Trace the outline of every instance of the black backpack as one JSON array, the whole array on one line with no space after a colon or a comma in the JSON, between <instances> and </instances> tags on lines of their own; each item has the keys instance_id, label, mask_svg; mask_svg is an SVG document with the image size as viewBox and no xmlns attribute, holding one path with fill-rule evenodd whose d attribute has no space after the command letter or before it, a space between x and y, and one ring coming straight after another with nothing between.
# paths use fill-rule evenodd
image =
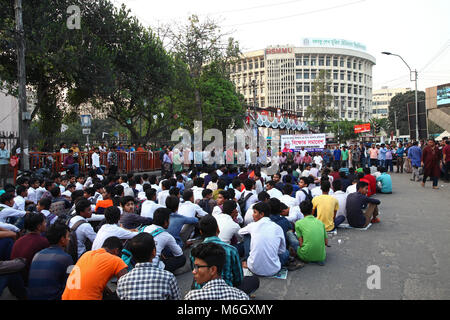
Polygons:
<instances>
[{"instance_id":1,"label":"black backpack","mask_svg":"<svg viewBox=\"0 0 450 320\"><path fill-rule=\"evenodd\" d=\"M77 262L78 258L78 243L77 238L76 231L80 225L84 223L89 223L85 220L81 220L77 222L70 229L70 238L65 250L72 258L75 264ZM87 251L91 250L92 244L92 242L88 239L87 238L85 242L86 250ZM69 225L70 219L67 221L67 225Z\"/></svg>"},{"instance_id":2,"label":"black backpack","mask_svg":"<svg viewBox=\"0 0 450 320\"><path fill-rule=\"evenodd\" d=\"M245 208L247 200L254 194L251 192L244 197L246 198L242 198L242 195L241 197L238 201L238 205L240 206L241 212L244 216L245 212Z\"/></svg>"},{"instance_id":3,"label":"black backpack","mask_svg":"<svg viewBox=\"0 0 450 320\"><path fill-rule=\"evenodd\" d=\"M306 196L305 201L312 201L313 198L310 190L309 189L307 193L304 189L301 189L301 190L305 195Z\"/></svg>"},{"instance_id":4,"label":"black backpack","mask_svg":"<svg viewBox=\"0 0 450 320\"><path fill-rule=\"evenodd\" d=\"M209 204L209 200L205 199L201 199L198 204L203 210L209 214L212 214L212 209L210 205Z\"/></svg>"}]
</instances>

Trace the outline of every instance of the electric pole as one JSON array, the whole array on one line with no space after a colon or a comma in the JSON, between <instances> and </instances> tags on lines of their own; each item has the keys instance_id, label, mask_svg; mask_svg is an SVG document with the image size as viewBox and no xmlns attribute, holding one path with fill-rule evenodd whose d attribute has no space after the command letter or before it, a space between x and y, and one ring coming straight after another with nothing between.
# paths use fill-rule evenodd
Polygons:
<instances>
[{"instance_id":1,"label":"electric pole","mask_svg":"<svg viewBox=\"0 0 450 320\"><path fill-rule=\"evenodd\" d=\"M31 120L31 116L27 108L26 85L25 53L25 45L23 24L22 15L22 0L15 0L15 10L16 32L17 54L18 76L18 80L19 88L18 86L19 98L19 136L21 155L21 168L24 170L30 170L29 161L28 128L29 124L28 121Z\"/></svg>"}]
</instances>

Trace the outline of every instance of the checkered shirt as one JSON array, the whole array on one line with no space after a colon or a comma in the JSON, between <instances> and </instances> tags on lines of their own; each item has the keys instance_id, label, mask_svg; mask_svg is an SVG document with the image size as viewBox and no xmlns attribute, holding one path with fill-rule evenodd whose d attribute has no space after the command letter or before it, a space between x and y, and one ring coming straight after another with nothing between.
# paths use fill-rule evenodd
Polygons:
<instances>
[{"instance_id":1,"label":"checkered shirt","mask_svg":"<svg viewBox=\"0 0 450 320\"><path fill-rule=\"evenodd\" d=\"M121 300L180 300L181 298L180 291L175 277L171 272L163 270L153 266L151 262L145 263L137 263L132 271L119 278L116 293Z\"/></svg>"},{"instance_id":2,"label":"checkered shirt","mask_svg":"<svg viewBox=\"0 0 450 320\"><path fill-rule=\"evenodd\" d=\"M223 279L219 278L208 282L200 289L192 290L187 293L184 299L187 300L249 300L249 296L242 291L236 288L229 286Z\"/></svg>"}]
</instances>

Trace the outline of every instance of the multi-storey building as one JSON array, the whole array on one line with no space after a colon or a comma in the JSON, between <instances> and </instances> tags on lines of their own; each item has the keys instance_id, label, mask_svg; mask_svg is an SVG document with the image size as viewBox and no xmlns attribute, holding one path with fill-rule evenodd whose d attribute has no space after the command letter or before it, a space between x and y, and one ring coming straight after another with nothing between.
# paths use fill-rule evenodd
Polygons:
<instances>
[{"instance_id":1,"label":"multi-storey building","mask_svg":"<svg viewBox=\"0 0 450 320\"><path fill-rule=\"evenodd\" d=\"M372 109L372 117L380 119L383 118L387 118L389 113L389 107L391 99L396 95L402 93L412 90L408 88L388 88L386 85L379 90L373 90Z\"/></svg>"},{"instance_id":2,"label":"multi-storey building","mask_svg":"<svg viewBox=\"0 0 450 320\"><path fill-rule=\"evenodd\" d=\"M328 91L333 97L330 107L335 109L340 119L368 121L372 114L372 68L375 64L375 58L365 52L365 47L358 43L341 40L304 39L302 48L291 45L271 47L261 50L244 53L241 59L230 66L231 79L235 84L238 91L243 94L250 110L255 106L254 102L256 98L256 107L264 125L274 127L273 119L284 120L286 129L289 121L300 122L308 121L305 115L306 110L311 106L312 94L314 87L314 82L321 70L326 70L328 75ZM295 128L306 128L292 125L293 131L302 131Z\"/></svg>"}]
</instances>

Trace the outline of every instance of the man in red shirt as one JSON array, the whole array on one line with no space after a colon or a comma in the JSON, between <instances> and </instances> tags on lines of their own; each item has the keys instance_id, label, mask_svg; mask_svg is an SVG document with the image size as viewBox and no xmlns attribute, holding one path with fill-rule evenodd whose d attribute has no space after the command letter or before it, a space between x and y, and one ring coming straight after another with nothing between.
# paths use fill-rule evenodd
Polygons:
<instances>
[{"instance_id":1,"label":"man in red shirt","mask_svg":"<svg viewBox=\"0 0 450 320\"><path fill-rule=\"evenodd\" d=\"M450 140L446 140L446 144L442 151L443 155L444 173L444 179L446 182L450 182L449 172L450 168Z\"/></svg>"},{"instance_id":2,"label":"man in red shirt","mask_svg":"<svg viewBox=\"0 0 450 320\"><path fill-rule=\"evenodd\" d=\"M372 175L370 173L370 168L367 167L363 169L363 170L365 174L362 181L366 180L367 183L368 181L369 187L367 195L367 196L371 197L369 196L376 194L376 178Z\"/></svg>"},{"instance_id":3,"label":"man in red shirt","mask_svg":"<svg viewBox=\"0 0 450 320\"><path fill-rule=\"evenodd\" d=\"M26 258L26 267L22 270L22 276L26 286L28 282L28 276L31 263L35 254L40 251L50 246L47 239L40 234L46 231L46 221L45 216L41 213L30 213L25 216L24 222L24 226L28 233L24 236L18 239L13 246L11 254L11 259L22 258Z\"/></svg>"}]
</instances>

